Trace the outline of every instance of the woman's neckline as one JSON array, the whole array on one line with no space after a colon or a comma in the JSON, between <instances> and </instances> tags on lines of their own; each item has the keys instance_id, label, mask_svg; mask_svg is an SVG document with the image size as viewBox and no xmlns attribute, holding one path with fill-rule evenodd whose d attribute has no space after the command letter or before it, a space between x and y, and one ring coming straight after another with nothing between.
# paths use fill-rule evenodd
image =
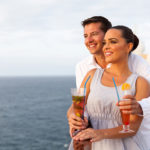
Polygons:
<instances>
[{"instance_id":1,"label":"woman's neckline","mask_svg":"<svg viewBox=\"0 0 150 150\"><path fill-rule=\"evenodd\" d=\"M105 85L102 83L102 77L104 73L105 69L103 69L101 74L100 83L103 87L115 88L115 85L111 86ZM128 82L129 78L133 75L132 71L131 73L126 79L126 80L119 85L116 86L119 87L123 85L121 84Z\"/></svg>"}]
</instances>

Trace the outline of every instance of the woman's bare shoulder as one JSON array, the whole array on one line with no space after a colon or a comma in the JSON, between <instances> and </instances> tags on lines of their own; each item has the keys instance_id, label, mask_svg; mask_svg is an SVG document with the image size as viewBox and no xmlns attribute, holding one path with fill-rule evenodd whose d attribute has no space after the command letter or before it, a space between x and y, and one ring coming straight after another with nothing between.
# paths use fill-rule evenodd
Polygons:
<instances>
[{"instance_id":1,"label":"woman's bare shoulder","mask_svg":"<svg viewBox=\"0 0 150 150\"><path fill-rule=\"evenodd\" d=\"M136 85L136 92L137 100L140 100L149 96L150 94L150 87L149 83L144 77L140 76L137 78Z\"/></svg>"},{"instance_id":2,"label":"woman's bare shoulder","mask_svg":"<svg viewBox=\"0 0 150 150\"><path fill-rule=\"evenodd\" d=\"M97 69L96 68L91 70L86 74L86 75L83 80L81 86L82 88L87 80L88 80L88 84L86 85L90 84L93 77Z\"/></svg>"},{"instance_id":3,"label":"woman's bare shoulder","mask_svg":"<svg viewBox=\"0 0 150 150\"><path fill-rule=\"evenodd\" d=\"M87 73L87 76L91 75L92 77L94 75L97 69L98 68L95 68L91 70Z\"/></svg>"}]
</instances>

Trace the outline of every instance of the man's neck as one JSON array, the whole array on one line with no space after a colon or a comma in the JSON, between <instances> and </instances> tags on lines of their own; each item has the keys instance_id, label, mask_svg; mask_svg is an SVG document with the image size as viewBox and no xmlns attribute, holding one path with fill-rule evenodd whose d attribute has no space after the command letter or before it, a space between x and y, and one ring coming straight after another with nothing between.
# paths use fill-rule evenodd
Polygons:
<instances>
[{"instance_id":1,"label":"man's neck","mask_svg":"<svg viewBox=\"0 0 150 150\"><path fill-rule=\"evenodd\" d=\"M98 65L102 68L106 68L107 64L105 61L104 55L102 54L98 55L94 55L95 60Z\"/></svg>"}]
</instances>

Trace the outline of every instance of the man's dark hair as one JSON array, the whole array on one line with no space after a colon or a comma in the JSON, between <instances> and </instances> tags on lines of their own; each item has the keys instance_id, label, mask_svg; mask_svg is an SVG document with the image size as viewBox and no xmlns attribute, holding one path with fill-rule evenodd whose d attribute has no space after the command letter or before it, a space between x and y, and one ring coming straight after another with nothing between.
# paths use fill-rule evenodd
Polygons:
<instances>
[{"instance_id":1,"label":"man's dark hair","mask_svg":"<svg viewBox=\"0 0 150 150\"><path fill-rule=\"evenodd\" d=\"M112 27L112 25L110 21L104 17L100 16L93 16L93 17L86 19L83 21L82 22L82 26L85 27L85 25L92 23L101 23L102 25L100 28L105 34L107 30Z\"/></svg>"}]
</instances>

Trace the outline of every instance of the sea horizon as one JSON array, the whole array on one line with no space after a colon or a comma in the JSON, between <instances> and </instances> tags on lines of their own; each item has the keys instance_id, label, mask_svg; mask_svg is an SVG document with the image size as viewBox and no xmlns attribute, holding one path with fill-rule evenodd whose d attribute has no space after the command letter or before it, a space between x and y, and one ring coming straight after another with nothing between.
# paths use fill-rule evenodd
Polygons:
<instances>
[{"instance_id":1,"label":"sea horizon","mask_svg":"<svg viewBox=\"0 0 150 150\"><path fill-rule=\"evenodd\" d=\"M75 77L75 75L0 75L0 78L7 77Z\"/></svg>"}]
</instances>

